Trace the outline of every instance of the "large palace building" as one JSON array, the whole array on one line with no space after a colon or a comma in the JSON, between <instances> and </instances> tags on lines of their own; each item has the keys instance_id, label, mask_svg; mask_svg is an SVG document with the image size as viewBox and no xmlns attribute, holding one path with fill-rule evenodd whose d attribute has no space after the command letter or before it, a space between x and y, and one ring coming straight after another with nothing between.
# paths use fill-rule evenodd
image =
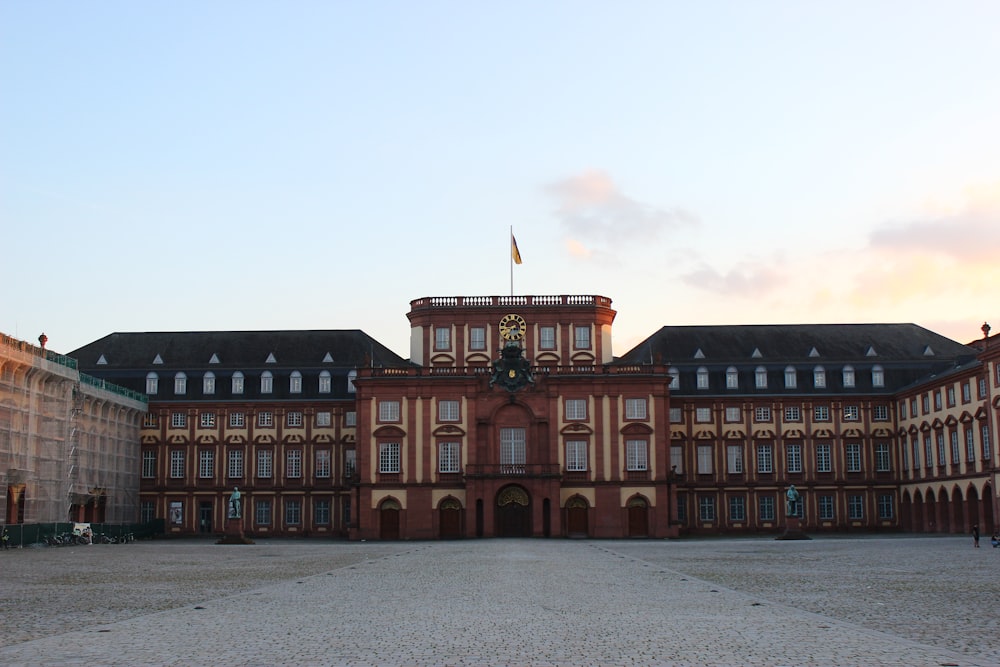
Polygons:
<instances>
[{"instance_id":1,"label":"large palace building","mask_svg":"<svg viewBox=\"0 0 1000 667\"><path fill-rule=\"evenodd\" d=\"M977 522L983 531L993 530L997 498L995 437L1000 409L1000 344L984 325L984 338L965 346L913 324L716 326L664 327L619 358L612 353L612 325L616 314L606 296L428 297L410 302L411 358L403 359L360 331L115 333L71 353L86 372L147 394L150 402L141 435L140 503L142 519L165 518L172 533L220 532L233 487L242 493L244 529L252 535L325 535L364 539L426 539L504 536L675 537L690 534L781 532L794 514L806 531L967 531ZM793 484L801 500L786 507L785 493Z\"/></svg>"}]
</instances>

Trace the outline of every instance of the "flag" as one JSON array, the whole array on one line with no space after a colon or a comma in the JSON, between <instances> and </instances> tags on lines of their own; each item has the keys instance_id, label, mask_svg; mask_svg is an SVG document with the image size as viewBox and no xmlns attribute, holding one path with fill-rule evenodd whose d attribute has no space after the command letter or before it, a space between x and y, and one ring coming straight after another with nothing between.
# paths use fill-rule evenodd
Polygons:
<instances>
[{"instance_id":1,"label":"flag","mask_svg":"<svg viewBox=\"0 0 1000 667\"><path fill-rule=\"evenodd\" d=\"M511 233L511 252L512 258L514 263L518 264L522 264L522 261L516 241L515 237Z\"/></svg>"}]
</instances>

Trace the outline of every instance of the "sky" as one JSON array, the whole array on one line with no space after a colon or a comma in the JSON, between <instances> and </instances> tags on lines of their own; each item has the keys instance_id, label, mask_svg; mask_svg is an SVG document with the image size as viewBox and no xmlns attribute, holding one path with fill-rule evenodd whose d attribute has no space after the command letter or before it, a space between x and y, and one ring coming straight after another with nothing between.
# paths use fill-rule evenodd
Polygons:
<instances>
[{"instance_id":1,"label":"sky","mask_svg":"<svg viewBox=\"0 0 1000 667\"><path fill-rule=\"evenodd\" d=\"M232 1L70 2L1 0L0 5L0 232L5 287L0 292L0 332L33 342L45 332L50 349L66 353L115 331L362 329L404 357L409 355L409 302L427 296L598 294L614 300L614 354L623 354L664 325L786 323L914 322L964 343L980 337L983 321L1000 324L1000 2L849 1L845 2L462 2ZM524 263L511 266L511 229Z\"/></svg>"}]
</instances>

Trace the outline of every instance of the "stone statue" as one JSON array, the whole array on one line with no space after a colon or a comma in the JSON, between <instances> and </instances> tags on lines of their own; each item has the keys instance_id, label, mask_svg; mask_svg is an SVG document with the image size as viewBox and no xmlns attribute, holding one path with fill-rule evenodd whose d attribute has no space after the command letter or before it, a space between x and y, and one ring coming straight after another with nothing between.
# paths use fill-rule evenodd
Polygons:
<instances>
[{"instance_id":1,"label":"stone statue","mask_svg":"<svg viewBox=\"0 0 1000 667\"><path fill-rule=\"evenodd\" d=\"M229 501L229 507L228 518L241 518L241 505L240 500L241 496L238 487L234 487L234 490L230 496Z\"/></svg>"},{"instance_id":2,"label":"stone statue","mask_svg":"<svg viewBox=\"0 0 1000 667\"><path fill-rule=\"evenodd\" d=\"M786 516L798 516L796 505L801 498L800 494L792 483L786 493Z\"/></svg>"}]
</instances>

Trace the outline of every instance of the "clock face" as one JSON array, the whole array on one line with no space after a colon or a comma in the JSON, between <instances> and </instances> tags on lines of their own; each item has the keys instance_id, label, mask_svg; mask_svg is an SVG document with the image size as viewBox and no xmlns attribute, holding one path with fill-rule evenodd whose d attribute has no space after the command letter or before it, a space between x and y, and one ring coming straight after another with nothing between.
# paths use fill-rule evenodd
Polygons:
<instances>
[{"instance_id":1,"label":"clock face","mask_svg":"<svg viewBox=\"0 0 1000 667\"><path fill-rule=\"evenodd\" d=\"M524 337L526 329L526 323L523 317L515 314L507 314L499 321L499 330L502 338L509 341L519 341Z\"/></svg>"}]
</instances>

